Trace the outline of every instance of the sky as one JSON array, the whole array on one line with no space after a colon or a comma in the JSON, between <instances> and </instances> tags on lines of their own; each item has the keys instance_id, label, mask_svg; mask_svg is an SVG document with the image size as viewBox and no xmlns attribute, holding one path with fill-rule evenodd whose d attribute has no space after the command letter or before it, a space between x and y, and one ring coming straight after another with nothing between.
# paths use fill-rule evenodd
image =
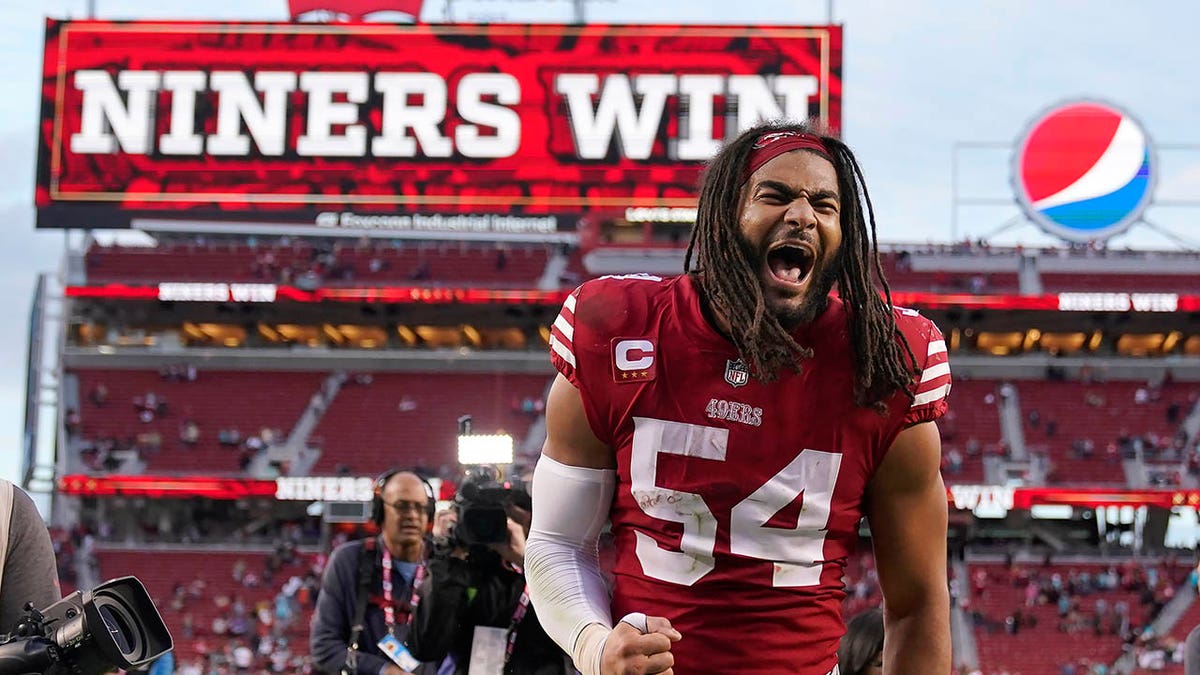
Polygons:
<instances>
[{"instance_id":1,"label":"sky","mask_svg":"<svg viewBox=\"0 0 1200 675\"><path fill-rule=\"evenodd\" d=\"M955 206L951 185L957 180L959 197L1010 198L1011 148L980 148L962 144L1013 144L1036 115L1064 99L1100 99L1120 106L1138 120L1158 147L1159 175L1155 201L1200 201L1200 91L1193 74L1200 61L1200 41L1180 26L1200 26L1200 3L1189 0L1141 0L1135 3L1112 0L750 0L583 0L586 21L620 23L824 24L831 5L833 22L844 25L843 136L859 157L874 201L882 241L922 243L984 237L996 244L1046 245L1056 241L1019 219L1016 206ZM65 240L62 232L34 230L33 196L44 17L85 19L89 10L87 0L0 1L0 81L8 88L0 100L0 223L4 228L0 248L0 315L9 317L0 333L0 477L19 480L28 322L33 287L38 274L58 272ZM287 20L287 0L92 0L96 19L208 19ZM575 3L565 0L426 0L423 21L563 22L572 20ZM1200 249L1200 206L1151 205L1143 216L1154 228L1139 226L1112 242L1115 246L1178 249L1178 239ZM951 171L957 145L958 171Z\"/></svg>"}]
</instances>

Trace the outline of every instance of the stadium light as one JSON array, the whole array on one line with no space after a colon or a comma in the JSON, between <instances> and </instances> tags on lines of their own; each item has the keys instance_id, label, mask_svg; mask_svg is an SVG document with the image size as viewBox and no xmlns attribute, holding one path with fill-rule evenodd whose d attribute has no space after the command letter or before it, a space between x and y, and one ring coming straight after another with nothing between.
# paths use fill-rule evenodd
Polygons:
<instances>
[{"instance_id":1,"label":"stadium light","mask_svg":"<svg viewBox=\"0 0 1200 675\"><path fill-rule=\"evenodd\" d=\"M507 434L476 435L458 435L458 462L463 465L506 465L513 463L514 453L513 437Z\"/></svg>"}]
</instances>

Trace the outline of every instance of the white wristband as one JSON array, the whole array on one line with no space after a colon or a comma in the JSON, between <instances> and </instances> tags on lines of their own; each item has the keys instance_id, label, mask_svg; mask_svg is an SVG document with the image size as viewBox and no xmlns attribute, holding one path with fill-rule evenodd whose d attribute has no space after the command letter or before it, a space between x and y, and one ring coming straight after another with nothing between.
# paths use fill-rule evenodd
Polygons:
<instances>
[{"instance_id":1,"label":"white wristband","mask_svg":"<svg viewBox=\"0 0 1200 675\"><path fill-rule=\"evenodd\" d=\"M573 662L583 675L601 675L602 653L611 630L597 623L593 623L586 626L581 632L576 640L572 654Z\"/></svg>"}]
</instances>

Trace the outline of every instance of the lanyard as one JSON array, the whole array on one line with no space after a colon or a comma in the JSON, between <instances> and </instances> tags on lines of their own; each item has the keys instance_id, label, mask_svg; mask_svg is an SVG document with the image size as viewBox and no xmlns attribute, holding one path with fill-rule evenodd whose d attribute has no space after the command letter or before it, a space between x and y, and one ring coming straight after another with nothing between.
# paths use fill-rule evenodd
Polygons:
<instances>
[{"instance_id":1,"label":"lanyard","mask_svg":"<svg viewBox=\"0 0 1200 675\"><path fill-rule=\"evenodd\" d=\"M528 610L530 602L528 585L526 584L523 589L522 593L514 610L510 626L508 630L505 654L505 665L510 661L514 651L517 635L517 628L524 618Z\"/></svg>"},{"instance_id":2,"label":"lanyard","mask_svg":"<svg viewBox=\"0 0 1200 675\"><path fill-rule=\"evenodd\" d=\"M392 558L388 549L385 544L382 548L382 562L383 568L382 573L383 583L382 587L383 593L385 622L388 632L394 634L395 622L395 613L392 576L393 572ZM416 568L412 585L412 592L409 609L407 614L406 621L410 620L419 600L417 591L423 579L426 567L422 564Z\"/></svg>"}]
</instances>

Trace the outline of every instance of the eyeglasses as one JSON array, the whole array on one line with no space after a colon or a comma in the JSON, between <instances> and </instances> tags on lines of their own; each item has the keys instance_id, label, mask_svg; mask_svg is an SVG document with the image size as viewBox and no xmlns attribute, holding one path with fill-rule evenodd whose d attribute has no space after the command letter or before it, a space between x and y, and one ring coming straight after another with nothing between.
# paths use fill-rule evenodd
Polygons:
<instances>
[{"instance_id":1,"label":"eyeglasses","mask_svg":"<svg viewBox=\"0 0 1200 675\"><path fill-rule=\"evenodd\" d=\"M395 509L400 513L411 512L423 515L428 507L426 503L400 500L396 502L382 502Z\"/></svg>"}]
</instances>

